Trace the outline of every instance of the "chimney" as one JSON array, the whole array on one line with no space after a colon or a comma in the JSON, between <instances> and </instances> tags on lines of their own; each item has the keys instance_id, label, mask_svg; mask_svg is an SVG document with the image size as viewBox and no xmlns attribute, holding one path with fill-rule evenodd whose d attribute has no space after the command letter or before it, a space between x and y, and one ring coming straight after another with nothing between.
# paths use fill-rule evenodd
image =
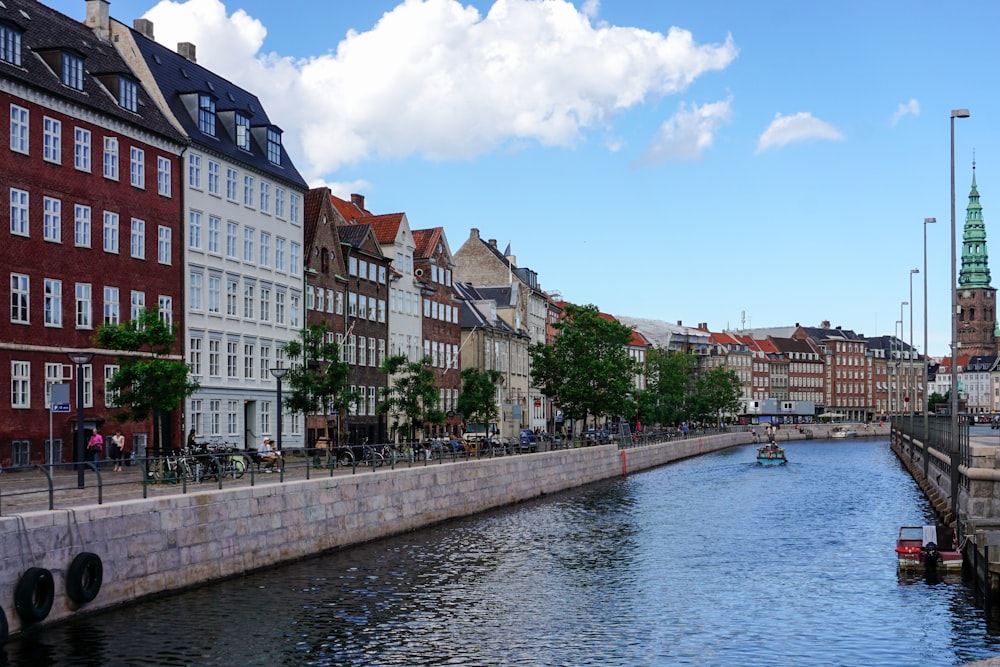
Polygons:
<instances>
[{"instance_id":1,"label":"chimney","mask_svg":"<svg viewBox=\"0 0 1000 667\"><path fill-rule=\"evenodd\" d=\"M140 18L134 20L133 27L139 33L152 40L154 39L153 28L153 22L147 19Z\"/></svg>"},{"instance_id":2,"label":"chimney","mask_svg":"<svg viewBox=\"0 0 1000 667\"><path fill-rule=\"evenodd\" d=\"M101 40L108 40L110 37L109 0L86 0L86 12L85 25L96 33Z\"/></svg>"},{"instance_id":3,"label":"chimney","mask_svg":"<svg viewBox=\"0 0 1000 667\"><path fill-rule=\"evenodd\" d=\"M678 325L676 326L683 326L682 320L677 320L676 324Z\"/></svg>"},{"instance_id":4,"label":"chimney","mask_svg":"<svg viewBox=\"0 0 1000 667\"><path fill-rule=\"evenodd\" d=\"M478 228L471 228L470 231L470 238L475 239L479 239L479 235L480 231Z\"/></svg>"},{"instance_id":5,"label":"chimney","mask_svg":"<svg viewBox=\"0 0 1000 667\"><path fill-rule=\"evenodd\" d=\"M497 244L497 243L496 239L490 239L489 238L488 243L491 247L496 248Z\"/></svg>"},{"instance_id":6,"label":"chimney","mask_svg":"<svg viewBox=\"0 0 1000 667\"><path fill-rule=\"evenodd\" d=\"M196 63L196 48L194 44L189 42L182 42L177 44L177 53L186 59L193 63Z\"/></svg>"},{"instance_id":7,"label":"chimney","mask_svg":"<svg viewBox=\"0 0 1000 667\"><path fill-rule=\"evenodd\" d=\"M350 196L351 200L351 203L361 210L365 210L365 197L364 195L352 193Z\"/></svg>"}]
</instances>

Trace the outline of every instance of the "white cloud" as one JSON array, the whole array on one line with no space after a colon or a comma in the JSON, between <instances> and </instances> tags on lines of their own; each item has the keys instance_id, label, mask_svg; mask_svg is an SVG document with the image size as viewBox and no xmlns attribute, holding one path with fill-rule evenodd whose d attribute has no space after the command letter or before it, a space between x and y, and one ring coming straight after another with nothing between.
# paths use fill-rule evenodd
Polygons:
<instances>
[{"instance_id":1,"label":"white cloud","mask_svg":"<svg viewBox=\"0 0 1000 667\"><path fill-rule=\"evenodd\" d=\"M792 143L814 140L820 140L841 141L846 137L834 126L813 116L808 112L800 112L786 117L777 112L774 119L759 139L756 153L760 153L772 148L779 147Z\"/></svg>"},{"instance_id":2,"label":"white cloud","mask_svg":"<svg viewBox=\"0 0 1000 667\"><path fill-rule=\"evenodd\" d=\"M617 112L643 104L647 99L680 93L703 73L726 68L738 55L731 35L721 44L697 45L689 31L672 27L666 34L628 27L592 26L586 12L596 12L600 3L589 0L580 12L567 0L497 0L485 16L455 0L405 0L388 13L368 32L349 32L333 51L300 60L259 52L266 32L261 23L239 10L228 17L220 0L163 0L146 15L154 21L157 39L172 48L180 41L196 42L199 62L260 96L272 120L284 128L300 169L309 181L347 164L374 158L402 158L415 155L434 160L468 159L503 146L528 141L547 146L570 146L581 140L585 130L608 127Z\"/></svg>"},{"instance_id":3,"label":"white cloud","mask_svg":"<svg viewBox=\"0 0 1000 667\"><path fill-rule=\"evenodd\" d=\"M891 118L890 125L894 127L903 117L910 115L919 116L920 112L920 106L919 101L914 98L904 104L900 104L896 111Z\"/></svg>"},{"instance_id":4,"label":"white cloud","mask_svg":"<svg viewBox=\"0 0 1000 667\"><path fill-rule=\"evenodd\" d=\"M713 144L716 131L731 120L731 98L726 100L700 106L692 105L689 109L683 103L677 112L662 125L642 162L647 163L657 163L667 160L696 159Z\"/></svg>"},{"instance_id":5,"label":"white cloud","mask_svg":"<svg viewBox=\"0 0 1000 667\"><path fill-rule=\"evenodd\" d=\"M600 0L584 0L581 6L581 13L592 19L596 19L598 17L600 9Z\"/></svg>"}]
</instances>

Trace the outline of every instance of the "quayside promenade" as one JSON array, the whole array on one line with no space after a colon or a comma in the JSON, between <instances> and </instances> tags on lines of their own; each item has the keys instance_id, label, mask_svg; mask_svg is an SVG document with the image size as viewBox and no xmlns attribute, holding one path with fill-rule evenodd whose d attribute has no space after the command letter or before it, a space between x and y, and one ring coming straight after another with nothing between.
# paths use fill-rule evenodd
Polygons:
<instances>
[{"instance_id":1,"label":"quayside promenade","mask_svg":"<svg viewBox=\"0 0 1000 667\"><path fill-rule=\"evenodd\" d=\"M694 435L621 449L612 444L519 455L464 459L452 457L372 468L316 469L307 460L291 461L283 473L248 473L242 478L183 485L145 485L129 473L100 472L102 483L97 487L97 473L88 473L85 489L76 489L68 472L55 477L51 502L47 481L38 483L38 493L7 497L11 474L0 475L0 608L8 633L21 632L31 621L41 624L256 570L445 521L705 453L752 443L752 433L743 430L708 436ZM829 426L813 426L809 432L790 428L779 430L779 440L827 437ZM888 436L888 425L870 430L870 435Z\"/></svg>"}]
</instances>

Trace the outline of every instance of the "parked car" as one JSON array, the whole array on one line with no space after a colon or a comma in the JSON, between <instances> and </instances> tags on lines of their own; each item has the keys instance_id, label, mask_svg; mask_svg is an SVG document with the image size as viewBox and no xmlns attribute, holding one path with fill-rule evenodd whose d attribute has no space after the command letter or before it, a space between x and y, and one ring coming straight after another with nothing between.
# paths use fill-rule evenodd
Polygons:
<instances>
[{"instance_id":1,"label":"parked car","mask_svg":"<svg viewBox=\"0 0 1000 667\"><path fill-rule=\"evenodd\" d=\"M519 430L518 445L520 451L529 451L533 452L537 450L538 437L536 435L532 430L527 428Z\"/></svg>"},{"instance_id":2,"label":"parked car","mask_svg":"<svg viewBox=\"0 0 1000 667\"><path fill-rule=\"evenodd\" d=\"M607 444L610 440L610 432L604 429L589 429L583 432L583 439L589 443Z\"/></svg>"},{"instance_id":3,"label":"parked car","mask_svg":"<svg viewBox=\"0 0 1000 667\"><path fill-rule=\"evenodd\" d=\"M498 426L494 423L489 425L483 424L471 424L467 424L463 436L463 440L468 443L475 444L479 444L485 441L495 445L501 443Z\"/></svg>"}]
</instances>

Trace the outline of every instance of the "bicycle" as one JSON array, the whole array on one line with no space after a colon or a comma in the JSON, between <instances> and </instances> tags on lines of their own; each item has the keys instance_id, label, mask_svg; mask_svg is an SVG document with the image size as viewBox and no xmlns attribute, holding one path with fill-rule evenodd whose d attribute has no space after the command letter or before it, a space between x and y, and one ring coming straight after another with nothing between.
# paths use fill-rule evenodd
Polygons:
<instances>
[{"instance_id":1,"label":"bicycle","mask_svg":"<svg viewBox=\"0 0 1000 667\"><path fill-rule=\"evenodd\" d=\"M188 448L184 448L180 454L173 454L161 457L147 458L145 464L146 478L158 483L176 483L183 480L190 481L197 480L197 461Z\"/></svg>"}]
</instances>

